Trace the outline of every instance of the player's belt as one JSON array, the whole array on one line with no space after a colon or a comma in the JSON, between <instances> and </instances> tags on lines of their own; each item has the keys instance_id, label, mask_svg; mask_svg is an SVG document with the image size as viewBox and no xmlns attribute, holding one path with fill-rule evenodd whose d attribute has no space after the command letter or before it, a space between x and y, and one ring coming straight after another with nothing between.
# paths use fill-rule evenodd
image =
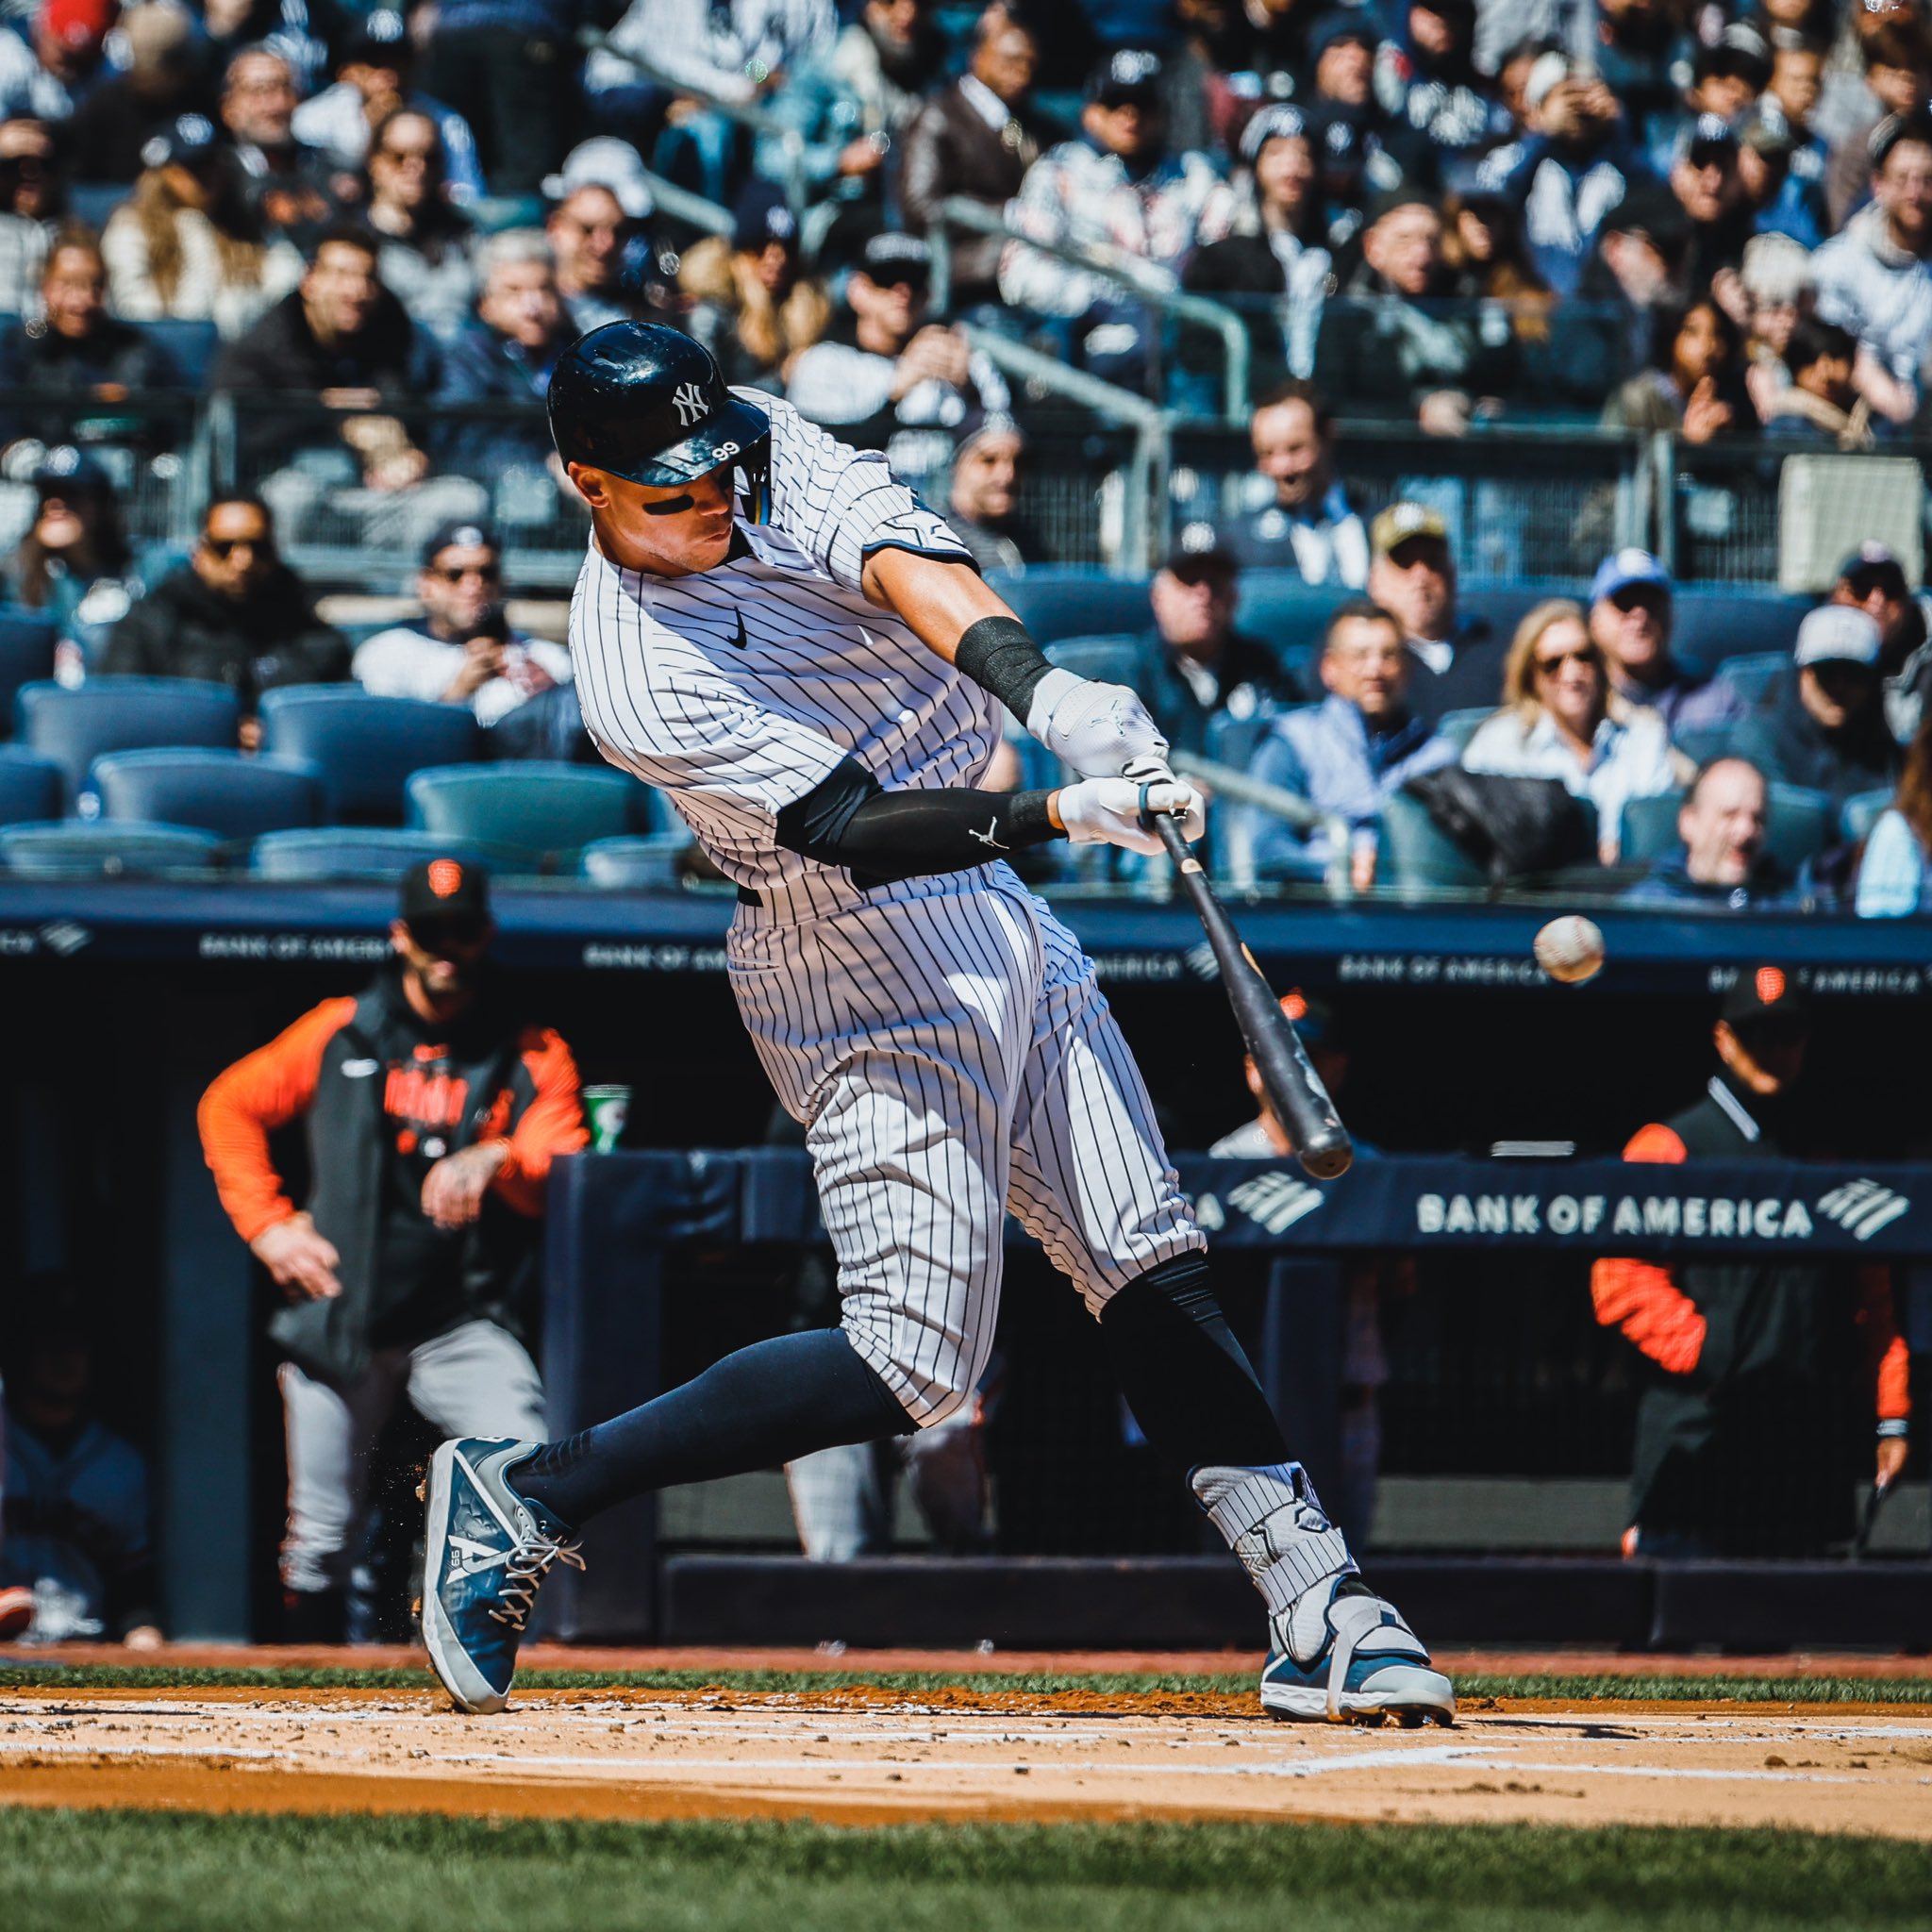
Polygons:
<instances>
[{"instance_id":1,"label":"player's belt","mask_svg":"<svg viewBox=\"0 0 1932 1932\"><path fill-rule=\"evenodd\" d=\"M851 881L861 891L869 894L886 890L893 881L853 873ZM737 901L742 906L762 907L766 902L757 889L740 883L736 889Z\"/></svg>"}]
</instances>

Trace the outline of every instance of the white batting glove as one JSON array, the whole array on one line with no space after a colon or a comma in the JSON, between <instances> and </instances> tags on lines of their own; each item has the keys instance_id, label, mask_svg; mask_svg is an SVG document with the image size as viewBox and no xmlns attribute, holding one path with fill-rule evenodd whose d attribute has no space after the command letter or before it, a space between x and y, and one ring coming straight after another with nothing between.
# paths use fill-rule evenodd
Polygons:
<instances>
[{"instance_id":1,"label":"white batting glove","mask_svg":"<svg viewBox=\"0 0 1932 1932\"><path fill-rule=\"evenodd\" d=\"M1088 778L1112 777L1140 757L1165 758L1169 744L1140 697L1127 687L1081 679L1069 671L1054 670L1040 681L1031 702L1026 722L1028 732L1058 758Z\"/></svg>"},{"instance_id":2,"label":"white batting glove","mask_svg":"<svg viewBox=\"0 0 1932 1932\"><path fill-rule=\"evenodd\" d=\"M1158 832L1141 826L1142 782L1124 777L1090 778L1058 791L1056 808L1070 840L1075 843L1107 842L1149 856L1166 851ZM1200 840L1206 827L1201 795L1184 780L1170 778L1147 785L1146 807L1154 814L1175 816L1189 843Z\"/></svg>"}]
</instances>

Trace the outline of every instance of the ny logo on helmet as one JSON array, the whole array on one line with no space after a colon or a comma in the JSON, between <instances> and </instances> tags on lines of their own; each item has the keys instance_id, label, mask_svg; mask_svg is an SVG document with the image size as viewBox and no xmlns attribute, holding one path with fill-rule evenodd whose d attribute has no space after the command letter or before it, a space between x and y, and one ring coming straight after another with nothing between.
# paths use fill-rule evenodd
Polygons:
<instances>
[{"instance_id":1,"label":"ny logo on helmet","mask_svg":"<svg viewBox=\"0 0 1932 1932\"><path fill-rule=\"evenodd\" d=\"M694 382L687 382L680 385L674 393L672 400L679 415L680 426L690 426L703 418L707 412L707 404L703 390Z\"/></svg>"}]
</instances>

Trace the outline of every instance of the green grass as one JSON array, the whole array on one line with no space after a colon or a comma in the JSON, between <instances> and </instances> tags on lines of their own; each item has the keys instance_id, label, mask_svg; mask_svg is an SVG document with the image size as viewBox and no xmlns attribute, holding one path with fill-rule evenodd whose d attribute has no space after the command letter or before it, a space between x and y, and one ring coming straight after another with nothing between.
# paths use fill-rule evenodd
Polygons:
<instances>
[{"instance_id":1,"label":"green grass","mask_svg":"<svg viewBox=\"0 0 1932 1932\"><path fill-rule=\"evenodd\" d=\"M12 1932L211 1932L227 1927L341 1932L595 1932L631 1926L675 1932L1421 1932L1437 1926L1499 1932L1539 1927L1667 1932L1721 1927L1911 1926L1932 1924L1932 1846L1781 1832L1291 1825L972 1826L842 1830L804 1824L639 1825L399 1818L225 1816L0 1810L0 1921Z\"/></svg>"},{"instance_id":2,"label":"green grass","mask_svg":"<svg viewBox=\"0 0 1932 1932\"><path fill-rule=\"evenodd\" d=\"M1155 1673L1024 1674L752 1669L707 1672L669 1669L620 1671L531 1670L520 1674L518 1687L527 1692L568 1690L717 1690L748 1694L826 1692L854 1688L929 1695L955 1690L976 1694L1084 1692L1105 1696L1139 1693L1247 1694L1256 1688L1253 1673L1168 1674ZM1896 1704L1932 1703L1932 1677L1881 1678L1774 1676L1713 1672L1695 1675L1645 1674L1637 1667L1630 1673L1462 1674L1456 1682L1464 1702L1489 1697L1572 1700L1635 1699L1653 1701ZM71 1665L9 1661L0 1665L0 1690L24 1688L98 1689L361 1689L418 1691L433 1683L426 1669L181 1667L166 1665Z\"/></svg>"}]
</instances>

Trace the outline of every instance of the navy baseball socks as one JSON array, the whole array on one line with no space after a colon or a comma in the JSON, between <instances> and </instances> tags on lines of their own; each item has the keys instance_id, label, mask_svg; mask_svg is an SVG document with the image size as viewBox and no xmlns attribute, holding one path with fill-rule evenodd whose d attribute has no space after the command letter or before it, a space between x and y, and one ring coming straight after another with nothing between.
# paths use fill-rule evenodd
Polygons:
<instances>
[{"instance_id":1,"label":"navy baseball socks","mask_svg":"<svg viewBox=\"0 0 1932 1932\"><path fill-rule=\"evenodd\" d=\"M1269 1612L1270 1648L1260 1685L1260 1702L1274 1715L1291 1719L1378 1723L1391 1718L1406 1725L1455 1722L1454 1690L1400 1614L1361 1578L1341 1531L1330 1524L1303 1468L1295 1462L1255 1468L1208 1466L1191 1472L1193 1492L1260 1591Z\"/></svg>"},{"instance_id":2,"label":"navy baseball socks","mask_svg":"<svg viewBox=\"0 0 1932 1932\"><path fill-rule=\"evenodd\" d=\"M664 1487L773 1467L817 1449L911 1432L911 1418L840 1330L822 1330L778 1337L737 1352L680 1387L608 1422L553 1444L485 1439L456 1439L437 1450L421 1494L426 1508L423 1634L436 1674L458 1707L477 1714L501 1710L508 1697L537 1591L555 1564L585 1567L571 1527L620 1501Z\"/></svg>"}]
</instances>

